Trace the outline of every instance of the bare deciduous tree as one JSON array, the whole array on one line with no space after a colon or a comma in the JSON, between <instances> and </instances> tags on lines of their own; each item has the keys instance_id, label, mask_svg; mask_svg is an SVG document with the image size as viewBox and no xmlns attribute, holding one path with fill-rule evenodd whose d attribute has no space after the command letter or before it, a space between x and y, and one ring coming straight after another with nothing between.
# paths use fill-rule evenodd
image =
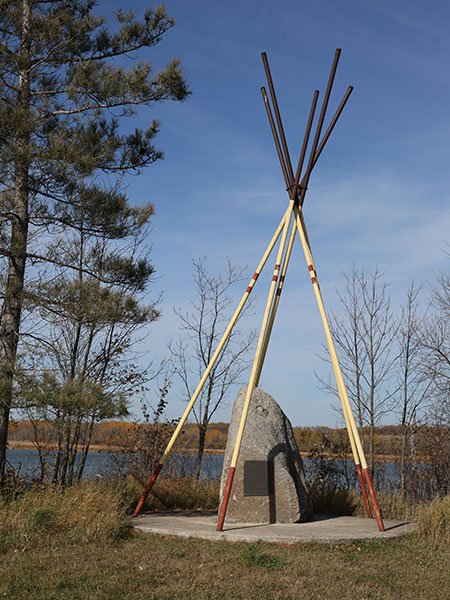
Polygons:
<instances>
[{"instance_id":1,"label":"bare deciduous tree","mask_svg":"<svg viewBox=\"0 0 450 600\"><path fill-rule=\"evenodd\" d=\"M416 427L419 411L424 405L428 397L432 379L422 368L423 351L421 334L424 321L424 316L417 305L421 288L416 288L413 281L407 293L406 303L403 307L398 329L398 339L399 353L397 366L399 394L397 408L401 418L400 485L401 494L405 492L405 463L408 444L410 445L411 454L413 459L416 457L412 442Z\"/></svg>"},{"instance_id":2,"label":"bare deciduous tree","mask_svg":"<svg viewBox=\"0 0 450 600\"><path fill-rule=\"evenodd\" d=\"M181 329L186 333L177 343L169 345L174 369L184 387L187 399L191 398L196 385L205 371L232 316L230 312L234 304L233 286L244 279L242 268L228 262L224 275L213 275L206 269L206 258L193 261L197 297L195 301L191 301L191 312L184 312L180 309L174 309L181 321ZM193 410L199 432L199 437L195 475L196 481L199 477L204 450L207 429L212 417L220 406L223 406L230 388L239 382L244 371L251 365L247 357L255 339L255 332L251 331L245 337L236 324L230 334L214 366L211 370L196 403ZM247 304L240 317L251 306Z\"/></svg>"},{"instance_id":3,"label":"bare deciduous tree","mask_svg":"<svg viewBox=\"0 0 450 600\"><path fill-rule=\"evenodd\" d=\"M373 476L375 468L375 428L385 414L391 410L395 391L392 375L397 356L393 349L396 336L396 328L387 291L388 284L382 281L383 275L377 268L368 281L363 272L354 267L350 274L345 275L346 282L344 294L338 294L343 310L343 317L331 316L330 327L337 349L349 397L356 412L359 427L362 434L363 427L367 426L369 431L368 444L370 467ZM337 390L329 381L319 377L323 388L327 391L337 395ZM328 354L325 359L328 363Z\"/></svg>"},{"instance_id":4,"label":"bare deciduous tree","mask_svg":"<svg viewBox=\"0 0 450 600\"><path fill-rule=\"evenodd\" d=\"M423 327L421 339L423 350L423 363L426 375L432 382L430 394L431 398L426 417L429 426L426 438L426 457L429 462L434 477L437 493L447 494L450 486L450 446L449 442L450 422L450 273L442 273L437 284L433 289L431 305L434 311Z\"/></svg>"}]
</instances>

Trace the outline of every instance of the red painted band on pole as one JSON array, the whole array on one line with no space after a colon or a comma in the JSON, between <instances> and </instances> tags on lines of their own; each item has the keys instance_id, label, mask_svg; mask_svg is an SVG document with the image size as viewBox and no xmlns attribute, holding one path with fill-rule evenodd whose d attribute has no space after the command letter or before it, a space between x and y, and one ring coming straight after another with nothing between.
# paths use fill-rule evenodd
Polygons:
<instances>
[{"instance_id":1,"label":"red painted band on pole","mask_svg":"<svg viewBox=\"0 0 450 600\"><path fill-rule=\"evenodd\" d=\"M224 495L221 506L219 515L217 527L217 531L222 531L228 504L230 494L234 476L235 471L235 467L230 467L229 471L226 485Z\"/></svg>"},{"instance_id":2,"label":"red painted band on pole","mask_svg":"<svg viewBox=\"0 0 450 600\"><path fill-rule=\"evenodd\" d=\"M250 293L253 288L254 287L249 285L247 289L246 288L246 293Z\"/></svg>"},{"instance_id":3,"label":"red painted band on pole","mask_svg":"<svg viewBox=\"0 0 450 600\"><path fill-rule=\"evenodd\" d=\"M308 270L311 271L315 270L314 269L313 265L309 264L308 266Z\"/></svg>"},{"instance_id":4,"label":"red painted band on pole","mask_svg":"<svg viewBox=\"0 0 450 600\"><path fill-rule=\"evenodd\" d=\"M163 466L162 462L158 464L156 468L151 479L147 485L140 499L132 516L137 517L140 512L145 501L155 482Z\"/></svg>"},{"instance_id":5,"label":"red painted band on pole","mask_svg":"<svg viewBox=\"0 0 450 600\"><path fill-rule=\"evenodd\" d=\"M280 283L283 283L285 279L285 276L283 275L281 275L280 279Z\"/></svg>"},{"instance_id":6,"label":"red painted band on pole","mask_svg":"<svg viewBox=\"0 0 450 600\"><path fill-rule=\"evenodd\" d=\"M259 276L259 273L257 272L255 272L252 279L256 281Z\"/></svg>"},{"instance_id":7,"label":"red painted band on pole","mask_svg":"<svg viewBox=\"0 0 450 600\"><path fill-rule=\"evenodd\" d=\"M316 277L312 277L311 281L313 285L314 284L317 284L317 280Z\"/></svg>"},{"instance_id":8,"label":"red painted band on pole","mask_svg":"<svg viewBox=\"0 0 450 600\"><path fill-rule=\"evenodd\" d=\"M278 278L277 275L274 275L272 279L272 281L276 282Z\"/></svg>"},{"instance_id":9,"label":"red painted band on pole","mask_svg":"<svg viewBox=\"0 0 450 600\"><path fill-rule=\"evenodd\" d=\"M276 264L275 266L275 270L279 270L280 268L280 264Z\"/></svg>"},{"instance_id":10,"label":"red painted band on pole","mask_svg":"<svg viewBox=\"0 0 450 600\"><path fill-rule=\"evenodd\" d=\"M281 295L281 289L283 288L279 287L277 290L276 295L279 296Z\"/></svg>"},{"instance_id":11,"label":"red painted band on pole","mask_svg":"<svg viewBox=\"0 0 450 600\"><path fill-rule=\"evenodd\" d=\"M368 468L364 468L363 471L367 485L373 509L377 522L380 531L385 531L384 525L379 507Z\"/></svg>"},{"instance_id":12,"label":"red painted band on pole","mask_svg":"<svg viewBox=\"0 0 450 600\"><path fill-rule=\"evenodd\" d=\"M356 468L360 485L363 497L365 507L367 515L370 519L372 516L372 514L368 497L365 485L361 466L360 464L356 464Z\"/></svg>"}]
</instances>

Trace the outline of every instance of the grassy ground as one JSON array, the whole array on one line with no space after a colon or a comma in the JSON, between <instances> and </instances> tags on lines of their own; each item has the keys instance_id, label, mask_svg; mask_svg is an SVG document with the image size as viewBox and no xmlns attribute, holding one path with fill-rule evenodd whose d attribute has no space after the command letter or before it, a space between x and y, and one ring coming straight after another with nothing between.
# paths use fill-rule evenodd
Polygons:
<instances>
[{"instance_id":1,"label":"grassy ground","mask_svg":"<svg viewBox=\"0 0 450 600\"><path fill-rule=\"evenodd\" d=\"M362 542L338 545L316 544L254 544L217 542L152 535L130 531L128 515L130 490L110 484L76 486L67 490L45 490L28 492L11 501L0 503L0 597L33 600L94 600L253 599L361 599L443 600L448 598L448 574L450 570L449 535L450 497L424 510L420 518L418 534L385 542Z\"/></svg>"},{"instance_id":2,"label":"grassy ground","mask_svg":"<svg viewBox=\"0 0 450 600\"><path fill-rule=\"evenodd\" d=\"M450 567L448 549L431 547L414 537L381 543L359 543L335 546L314 544L294 545L250 544L207 541L133 533L128 539L111 543L60 544L47 542L32 549L9 552L2 557L0 568L0 597L34 600L51 600L55 599L86 600L214 599L341 599L448 599L448 575Z\"/></svg>"}]
</instances>

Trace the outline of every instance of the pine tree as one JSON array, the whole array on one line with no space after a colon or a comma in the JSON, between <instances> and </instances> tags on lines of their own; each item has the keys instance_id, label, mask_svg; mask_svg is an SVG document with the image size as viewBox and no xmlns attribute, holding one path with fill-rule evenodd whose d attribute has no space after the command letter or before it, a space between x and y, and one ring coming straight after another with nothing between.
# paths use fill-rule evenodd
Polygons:
<instances>
[{"instance_id":1,"label":"pine tree","mask_svg":"<svg viewBox=\"0 0 450 600\"><path fill-rule=\"evenodd\" d=\"M133 115L138 106L165 100L183 100L189 93L179 60L174 58L162 71L154 72L149 62L137 62L135 58L139 51L156 45L174 22L162 6L145 12L143 21L137 21L133 12L115 12L116 24L112 32L107 28L105 18L94 13L94 2L87 0L0 0L0 210L1 214L0 251L2 258L2 302L0 316L0 477L4 471L8 424L24 297L25 268L41 261L60 262L56 254L44 246L57 226L64 225L65 207L90 202L94 221L108 218L108 206L123 200L123 195L105 187L112 177L119 178L128 173L134 173L163 156L152 144L159 125L155 120L147 129L123 133L122 118ZM130 68L124 67L125 58L134 60Z\"/></svg>"},{"instance_id":2,"label":"pine tree","mask_svg":"<svg viewBox=\"0 0 450 600\"><path fill-rule=\"evenodd\" d=\"M69 485L82 475L95 424L105 419L118 418L128 415L129 397L145 388L147 380L154 377L149 368L135 364L137 335L148 323L158 318L157 300L148 302L146 287L154 271L145 246L146 235L153 210L151 205L133 208L117 192L102 199L108 211L93 210L91 198L74 206L63 206L48 250L55 259L34 283L28 278L24 299L28 314L21 342L21 368L14 385L14 406L36 425L34 438L38 451L52 449L56 452L51 482ZM40 462L48 470L46 460ZM61 265L73 265L70 270Z\"/></svg>"}]
</instances>

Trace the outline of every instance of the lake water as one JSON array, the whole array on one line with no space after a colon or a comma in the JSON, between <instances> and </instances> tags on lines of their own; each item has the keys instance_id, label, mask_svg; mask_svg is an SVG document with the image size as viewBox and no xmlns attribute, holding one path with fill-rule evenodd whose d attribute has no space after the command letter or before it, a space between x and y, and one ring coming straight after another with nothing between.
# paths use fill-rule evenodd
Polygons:
<instances>
[{"instance_id":1,"label":"lake water","mask_svg":"<svg viewBox=\"0 0 450 600\"><path fill-rule=\"evenodd\" d=\"M23 476L40 468L38 452L34 450L14 449L8 449L6 455L8 463ZM91 478L108 476L114 469L114 462L111 452L88 453L83 477ZM377 487L385 489L395 488L399 478L399 465L395 463L379 463ZM182 475L192 475L195 464L195 455L171 455L164 470L170 470ZM205 455L203 459L201 477L208 479L215 479L221 476L223 465L223 455ZM313 466L312 461L303 458L307 479L310 479ZM346 465L353 479L355 476L355 470L350 460ZM54 456L53 452L49 453L47 459L51 463ZM339 463L341 468L343 463Z\"/></svg>"},{"instance_id":2,"label":"lake water","mask_svg":"<svg viewBox=\"0 0 450 600\"><path fill-rule=\"evenodd\" d=\"M23 476L32 472L40 469L39 456L37 450L25 449L7 449L6 456L8 464L16 470ZM92 478L99 476L106 476L114 470L113 454L106 452L93 452L88 454L83 474L83 477ZM166 469L174 469L177 473L189 475L192 474L195 464L195 456L189 455L172 455L167 462ZM221 473L223 465L223 455L204 455L201 476L208 479L214 479L219 477ZM51 464L54 458L54 453L50 451L45 459Z\"/></svg>"}]
</instances>

